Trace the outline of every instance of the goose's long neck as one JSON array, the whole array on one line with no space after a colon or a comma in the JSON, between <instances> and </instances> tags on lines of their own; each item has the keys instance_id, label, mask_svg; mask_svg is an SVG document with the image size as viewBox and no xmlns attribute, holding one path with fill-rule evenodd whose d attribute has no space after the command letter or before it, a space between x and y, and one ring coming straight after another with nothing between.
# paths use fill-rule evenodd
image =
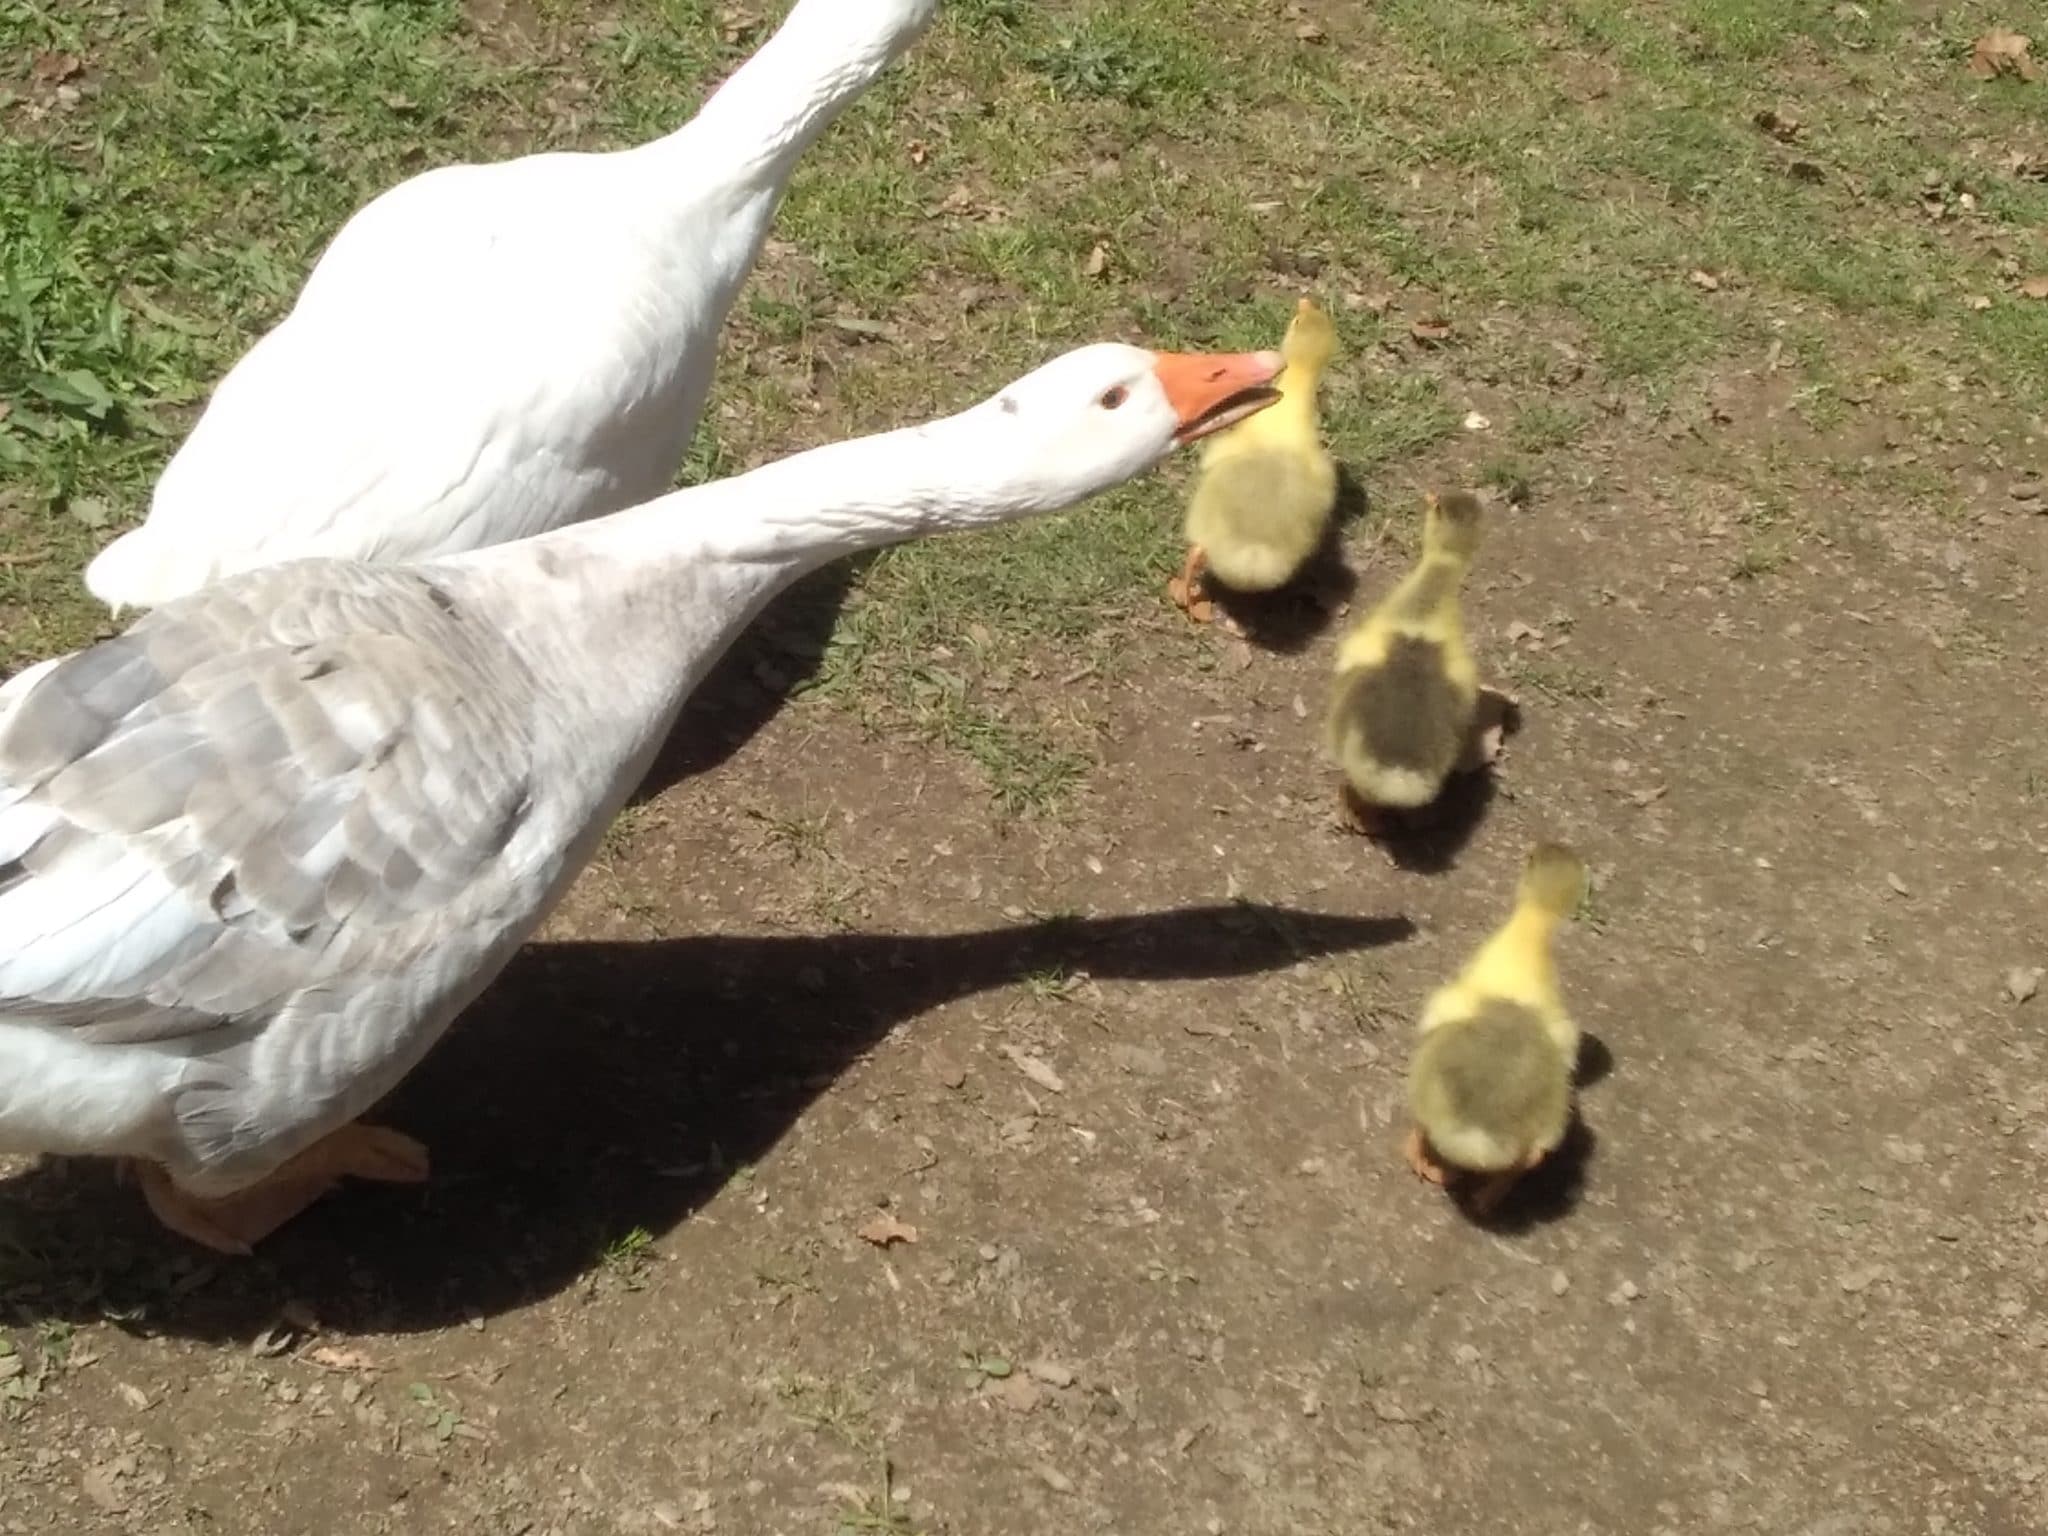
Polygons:
<instances>
[{"instance_id":1,"label":"goose's long neck","mask_svg":"<svg viewBox=\"0 0 2048 1536\"><path fill-rule=\"evenodd\" d=\"M911 43L929 21L934 5L918 0L798 0L776 32L707 100L693 119L673 134L646 147L648 155L674 164L677 175L701 181L705 167L715 166L736 190L778 196L797 160L849 102L877 78Z\"/></svg>"},{"instance_id":2,"label":"goose's long neck","mask_svg":"<svg viewBox=\"0 0 2048 1536\"><path fill-rule=\"evenodd\" d=\"M1022 490L1007 490L983 470L990 458L975 411L938 422L818 448L743 475L670 494L633 509L465 556L456 561L490 592L495 620L538 673L579 691L596 686L594 717L663 733L691 691L729 645L780 589L835 558L911 538L984 526L1035 510L1040 503Z\"/></svg>"}]
</instances>

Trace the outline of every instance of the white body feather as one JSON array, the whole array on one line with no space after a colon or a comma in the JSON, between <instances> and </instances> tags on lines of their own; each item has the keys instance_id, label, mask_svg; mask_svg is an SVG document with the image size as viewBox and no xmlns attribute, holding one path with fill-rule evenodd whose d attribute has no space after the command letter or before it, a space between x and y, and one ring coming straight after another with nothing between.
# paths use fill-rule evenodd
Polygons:
<instances>
[{"instance_id":1,"label":"white body feather","mask_svg":"<svg viewBox=\"0 0 2048 1536\"><path fill-rule=\"evenodd\" d=\"M399 562L478 549L641 503L670 486L707 400L720 328L763 243L797 158L844 106L923 32L938 0L799 0L782 27L675 135L612 154L555 153L427 171L370 201L343 226L311 272L292 310L231 369L157 484L147 521L109 544L86 568L86 586L113 609L155 606L233 572L304 556Z\"/></svg>"}]
</instances>

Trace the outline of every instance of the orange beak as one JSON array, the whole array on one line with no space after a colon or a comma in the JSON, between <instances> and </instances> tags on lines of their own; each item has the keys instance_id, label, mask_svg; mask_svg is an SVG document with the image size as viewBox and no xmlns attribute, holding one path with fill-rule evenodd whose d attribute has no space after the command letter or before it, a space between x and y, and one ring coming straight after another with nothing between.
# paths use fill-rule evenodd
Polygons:
<instances>
[{"instance_id":1,"label":"orange beak","mask_svg":"<svg viewBox=\"0 0 2048 1536\"><path fill-rule=\"evenodd\" d=\"M1182 446L1242 421L1281 398L1271 382L1282 370L1283 360L1277 351L1234 354L1157 353L1154 370L1179 422L1174 441Z\"/></svg>"}]
</instances>

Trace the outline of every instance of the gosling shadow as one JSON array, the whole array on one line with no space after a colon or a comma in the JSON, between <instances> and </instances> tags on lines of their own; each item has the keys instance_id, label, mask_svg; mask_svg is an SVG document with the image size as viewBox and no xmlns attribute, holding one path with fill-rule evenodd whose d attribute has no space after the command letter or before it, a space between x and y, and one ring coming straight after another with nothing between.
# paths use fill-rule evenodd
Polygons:
<instances>
[{"instance_id":1,"label":"gosling shadow","mask_svg":"<svg viewBox=\"0 0 2048 1536\"><path fill-rule=\"evenodd\" d=\"M1523 721L1519 703L1494 689L1482 687L1466 762L1449 778L1437 800L1418 814L1386 817L1380 841L1395 865L1414 873L1439 874L1452 869L1485 820L1499 791L1493 761L1499 747L1522 730ZM1491 737L1497 745L1492 755L1482 750L1479 744Z\"/></svg>"},{"instance_id":2,"label":"gosling shadow","mask_svg":"<svg viewBox=\"0 0 2048 1536\"><path fill-rule=\"evenodd\" d=\"M1273 592L1253 593L1231 589L1211 575L1204 578L1203 586L1219 614L1237 626L1251 644L1279 654L1300 654L1331 628L1337 616L1355 595L1360 579L1344 558L1342 532L1365 514L1369 506L1366 489L1347 466L1339 464L1335 513L1313 555L1300 573L1285 586Z\"/></svg>"},{"instance_id":3,"label":"gosling shadow","mask_svg":"<svg viewBox=\"0 0 2048 1536\"><path fill-rule=\"evenodd\" d=\"M1460 1202L1461 1213L1477 1227L1502 1235L1518 1235L1568 1216L1582 1200L1598 1139L1575 1104L1565 1139L1546 1161L1521 1179L1491 1212L1477 1212ZM1615 1070L1615 1058L1602 1038L1582 1031L1572 1076L1575 1091L1587 1089L1605 1080Z\"/></svg>"}]
</instances>

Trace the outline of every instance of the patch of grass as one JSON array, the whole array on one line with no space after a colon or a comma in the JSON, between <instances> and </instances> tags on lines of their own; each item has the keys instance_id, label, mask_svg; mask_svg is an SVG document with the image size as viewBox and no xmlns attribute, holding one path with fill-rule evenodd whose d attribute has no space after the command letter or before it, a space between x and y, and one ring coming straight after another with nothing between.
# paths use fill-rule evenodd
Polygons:
<instances>
[{"instance_id":1,"label":"patch of grass","mask_svg":"<svg viewBox=\"0 0 2048 1536\"><path fill-rule=\"evenodd\" d=\"M1519 409L1509 429L1509 440L1517 450L1532 456L1567 448L1580 437L1586 426L1586 414L1571 406L1539 400Z\"/></svg>"},{"instance_id":2,"label":"patch of grass","mask_svg":"<svg viewBox=\"0 0 2048 1536\"><path fill-rule=\"evenodd\" d=\"M638 1290L644 1288L648 1278L654 1238L645 1228L636 1227L605 1244L600 1254L600 1265L603 1272L626 1290Z\"/></svg>"},{"instance_id":3,"label":"patch of grass","mask_svg":"<svg viewBox=\"0 0 2048 1536\"><path fill-rule=\"evenodd\" d=\"M881 1533L885 1536L919 1536L919 1529L898 1500L893 1483L893 1467L886 1454L879 1457L878 1485L874 1492L855 1500L850 1500L839 1516L838 1536L868 1536L872 1533Z\"/></svg>"},{"instance_id":4,"label":"patch of grass","mask_svg":"<svg viewBox=\"0 0 2048 1536\"><path fill-rule=\"evenodd\" d=\"M1540 462L1569 455L1610 392L1655 408L1713 369L1749 368L1774 340L1798 369L1800 415L1819 432L1844 422L1852 389L1882 368L1888 398L1963 389L1965 405L2048 396L2048 305L2020 300L2000 258L2039 256L2048 189L2008 166L2041 87L1969 80L1960 63L1991 8L1837 7L1752 0L1399 0L1347 10L1325 47L1302 44L1262 0L948 0L932 33L805 156L777 225L782 252L752 282L733 325L749 366L726 366L682 477L699 482L805 437L836 436L955 409L1065 347L1116 334L1174 347L1270 346L1304 288L1329 300L1344 342L1325 402L1331 446L1368 484L1452 440L1477 376L1521 402L1481 480L1514 493ZM672 130L763 33L728 42L712 0L618 0L602 27L565 27L559 56L486 51L454 0L338 7L311 0L212 0L148 9L0 0L0 60L63 48L87 60L84 95L61 109L49 87L10 74L0 168L0 668L80 643L102 622L76 578L93 547L135 514L191 411L230 361L284 310L324 241L369 196L430 165L542 147L621 145ZM883 728L914 732L974 762L1005 809L1056 813L1087 777L1091 744L1063 698L1071 668L1125 666L1130 627L1178 556L1181 468L1058 519L890 551L867 565L814 687ZM1763 575L1798 532L1754 528L1739 573ZM1431 309L1454 322L1443 349L1414 348L1406 328ZM1753 124L1774 103L1805 118L1789 143ZM1552 387L1553 341L1583 361L1584 375ZM1395 296L1383 319L1337 301L1356 291ZM879 340L834 326L845 317L883 323Z\"/></svg>"},{"instance_id":5,"label":"patch of grass","mask_svg":"<svg viewBox=\"0 0 2048 1536\"><path fill-rule=\"evenodd\" d=\"M774 1383L774 1390L792 1420L816 1432L828 1434L855 1451L871 1451L874 1445L870 1424L872 1405L865 1396L847 1384L802 1373L784 1375Z\"/></svg>"}]
</instances>

